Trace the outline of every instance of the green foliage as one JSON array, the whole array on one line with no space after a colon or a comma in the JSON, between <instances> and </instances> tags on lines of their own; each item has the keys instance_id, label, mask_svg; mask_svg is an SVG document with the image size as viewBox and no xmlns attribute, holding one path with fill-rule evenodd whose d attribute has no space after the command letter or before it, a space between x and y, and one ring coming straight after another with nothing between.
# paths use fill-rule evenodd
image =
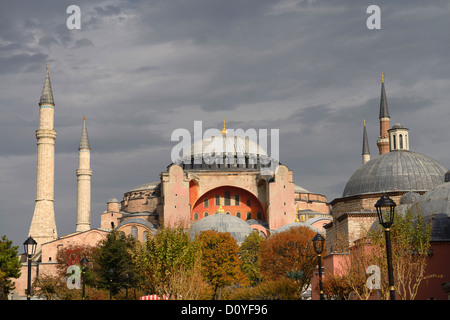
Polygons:
<instances>
[{"instance_id":1,"label":"green foliage","mask_svg":"<svg viewBox=\"0 0 450 320\"><path fill-rule=\"evenodd\" d=\"M0 300L6 300L8 295L11 291L15 289L14 283L13 283L11 278L19 278L21 274L21 265L18 256L18 246L12 246L12 241L8 240L5 235L3 235L0 242Z\"/></svg>"},{"instance_id":2,"label":"green foliage","mask_svg":"<svg viewBox=\"0 0 450 320\"><path fill-rule=\"evenodd\" d=\"M203 279L200 273L200 262L201 254L200 247L197 243L190 241L188 233L181 227L175 228L161 228L156 235L148 238L146 244L136 244L132 255L133 261L140 276L142 287L151 294L166 295L175 299L195 299L200 297L205 286Z\"/></svg>"},{"instance_id":3,"label":"green foliage","mask_svg":"<svg viewBox=\"0 0 450 320\"><path fill-rule=\"evenodd\" d=\"M95 273L98 286L101 288L109 289L111 284L113 295L117 293L120 289L137 282L135 269L132 260L131 251L135 244L135 239L130 236L126 237L122 232L112 231L105 239L101 241L93 257L95 263L92 267Z\"/></svg>"},{"instance_id":4,"label":"green foliage","mask_svg":"<svg viewBox=\"0 0 450 320\"><path fill-rule=\"evenodd\" d=\"M260 265L259 254L261 245L264 240L263 236L260 235L258 231L253 231L250 235L249 234L239 248L239 257L242 262L241 269L246 276L249 280L252 285L254 286L261 282L262 278L260 271Z\"/></svg>"}]
</instances>

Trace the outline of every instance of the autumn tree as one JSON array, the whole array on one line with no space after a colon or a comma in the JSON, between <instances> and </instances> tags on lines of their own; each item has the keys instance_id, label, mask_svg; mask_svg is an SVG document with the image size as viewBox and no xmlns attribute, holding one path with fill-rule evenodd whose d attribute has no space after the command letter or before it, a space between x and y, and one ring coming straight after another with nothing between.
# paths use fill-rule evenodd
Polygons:
<instances>
[{"instance_id":1,"label":"autumn tree","mask_svg":"<svg viewBox=\"0 0 450 320\"><path fill-rule=\"evenodd\" d=\"M285 278L294 273L298 275L303 275L300 277L296 277L300 290L303 290L308 285L317 261L317 256L313 249L312 238L317 234L307 227L294 227L282 232L278 233L265 240L262 244L260 252L261 268L261 273L265 279L276 280Z\"/></svg>"},{"instance_id":2,"label":"autumn tree","mask_svg":"<svg viewBox=\"0 0 450 320\"><path fill-rule=\"evenodd\" d=\"M160 229L156 235L148 238L146 243L141 244L137 243L132 253L132 258L141 279L141 286L147 291L152 294L165 295L173 299L201 299L204 292L208 288L202 276L200 267L201 259L200 247L197 243L190 241L189 234L181 227L169 228L165 227Z\"/></svg>"},{"instance_id":3,"label":"autumn tree","mask_svg":"<svg viewBox=\"0 0 450 320\"><path fill-rule=\"evenodd\" d=\"M7 300L8 295L15 287L12 278L19 278L21 274L21 266L18 255L18 247L12 245L13 242L7 239L7 238L4 234L0 241L0 300Z\"/></svg>"},{"instance_id":4,"label":"autumn tree","mask_svg":"<svg viewBox=\"0 0 450 320\"><path fill-rule=\"evenodd\" d=\"M209 231L204 231L196 235L195 240L200 243L202 255L202 273L209 282L214 288L214 294L217 295L218 289L227 286L241 284L246 284L246 279L241 270L241 265L242 263L239 258L239 248L235 239L228 233L224 233L208 230Z\"/></svg>"},{"instance_id":5,"label":"autumn tree","mask_svg":"<svg viewBox=\"0 0 450 320\"><path fill-rule=\"evenodd\" d=\"M241 269L247 277L252 285L254 286L260 283L262 279L260 271L260 263L259 254L261 245L264 240L263 236L261 236L259 232L255 230L247 236L241 244L239 248L239 257L242 262Z\"/></svg>"}]
</instances>

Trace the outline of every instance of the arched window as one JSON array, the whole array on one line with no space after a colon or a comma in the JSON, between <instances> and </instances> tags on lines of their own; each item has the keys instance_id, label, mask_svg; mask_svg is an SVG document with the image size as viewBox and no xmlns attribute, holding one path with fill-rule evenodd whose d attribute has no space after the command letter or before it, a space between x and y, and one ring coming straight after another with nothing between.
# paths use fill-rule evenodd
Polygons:
<instances>
[{"instance_id":1,"label":"arched window","mask_svg":"<svg viewBox=\"0 0 450 320\"><path fill-rule=\"evenodd\" d=\"M199 219L199 215L198 212L194 212L193 218L194 220L198 220Z\"/></svg>"},{"instance_id":2,"label":"arched window","mask_svg":"<svg viewBox=\"0 0 450 320\"><path fill-rule=\"evenodd\" d=\"M228 211L227 210L226 214L230 215L230 212Z\"/></svg>"},{"instance_id":3,"label":"arched window","mask_svg":"<svg viewBox=\"0 0 450 320\"><path fill-rule=\"evenodd\" d=\"M208 212L204 212L204 217L210 216L209 215L209 213Z\"/></svg>"},{"instance_id":4,"label":"arched window","mask_svg":"<svg viewBox=\"0 0 450 320\"><path fill-rule=\"evenodd\" d=\"M209 202L208 198L205 198L203 201L203 206L206 207L204 208L209 207Z\"/></svg>"},{"instance_id":5,"label":"arched window","mask_svg":"<svg viewBox=\"0 0 450 320\"><path fill-rule=\"evenodd\" d=\"M133 226L131 228L131 236L136 239L137 239L138 234L138 230L137 227Z\"/></svg>"},{"instance_id":6,"label":"arched window","mask_svg":"<svg viewBox=\"0 0 450 320\"><path fill-rule=\"evenodd\" d=\"M393 135L393 149L396 150L397 149L396 144L396 135Z\"/></svg>"},{"instance_id":7,"label":"arched window","mask_svg":"<svg viewBox=\"0 0 450 320\"><path fill-rule=\"evenodd\" d=\"M258 220L262 220L262 214L259 210L257 213L257 218Z\"/></svg>"},{"instance_id":8,"label":"arched window","mask_svg":"<svg viewBox=\"0 0 450 320\"><path fill-rule=\"evenodd\" d=\"M238 206L240 205L240 195L235 195L235 205Z\"/></svg>"},{"instance_id":9,"label":"arched window","mask_svg":"<svg viewBox=\"0 0 450 320\"><path fill-rule=\"evenodd\" d=\"M215 197L215 204L216 206L220 206L220 197L221 196L217 195Z\"/></svg>"},{"instance_id":10,"label":"arched window","mask_svg":"<svg viewBox=\"0 0 450 320\"><path fill-rule=\"evenodd\" d=\"M224 196L224 205L229 206L230 204L230 191L225 191Z\"/></svg>"},{"instance_id":11,"label":"arched window","mask_svg":"<svg viewBox=\"0 0 450 320\"><path fill-rule=\"evenodd\" d=\"M403 137L401 133L399 136L399 145L400 149L403 149Z\"/></svg>"},{"instance_id":12,"label":"arched window","mask_svg":"<svg viewBox=\"0 0 450 320\"><path fill-rule=\"evenodd\" d=\"M250 220L252 217L251 216L251 212L247 212L247 216L246 220Z\"/></svg>"},{"instance_id":13,"label":"arched window","mask_svg":"<svg viewBox=\"0 0 450 320\"><path fill-rule=\"evenodd\" d=\"M251 204L251 200L249 197L247 200L247 206L249 206L250 208Z\"/></svg>"},{"instance_id":14,"label":"arched window","mask_svg":"<svg viewBox=\"0 0 450 320\"><path fill-rule=\"evenodd\" d=\"M241 218L241 214L242 213L238 212L236 213L236 217Z\"/></svg>"}]
</instances>

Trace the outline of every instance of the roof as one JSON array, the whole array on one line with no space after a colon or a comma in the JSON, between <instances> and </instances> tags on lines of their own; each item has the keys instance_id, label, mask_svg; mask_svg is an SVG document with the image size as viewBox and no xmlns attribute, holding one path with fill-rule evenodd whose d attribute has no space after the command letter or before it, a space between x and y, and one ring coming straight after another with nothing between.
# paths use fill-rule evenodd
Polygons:
<instances>
[{"instance_id":1,"label":"roof","mask_svg":"<svg viewBox=\"0 0 450 320\"><path fill-rule=\"evenodd\" d=\"M385 88L384 83L384 79L382 82L381 90L380 107L379 118L390 118L389 113L386 96Z\"/></svg>"},{"instance_id":2,"label":"roof","mask_svg":"<svg viewBox=\"0 0 450 320\"><path fill-rule=\"evenodd\" d=\"M450 241L450 182L446 182L429 191L418 198L414 206L419 209L419 212L432 221L432 227L431 236L433 241Z\"/></svg>"},{"instance_id":3,"label":"roof","mask_svg":"<svg viewBox=\"0 0 450 320\"><path fill-rule=\"evenodd\" d=\"M214 153L218 154L227 153L246 155L259 155L268 156L265 150L255 142L248 138L235 135L231 135L227 134L227 135L214 136L197 141L192 144L191 147L184 151L182 158L205 154L209 155Z\"/></svg>"},{"instance_id":4,"label":"roof","mask_svg":"<svg viewBox=\"0 0 450 320\"><path fill-rule=\"evenodd\" d=\"M203 218L196 222L191 225L190 233L192 238L203 231L212 230L218 232L229 232L232 237L236 240L238 244L242 243L245 239L253 230L245 221L240 218L234 216L229 214L217 213Z\"/></svg>"},{"instance_id":5,"label":"roof","mask_svg":"<svg viewBox=\"0 0 450 320\"><path fill-rule=\"evenodd\" d=\"M379 156L369 161L356 170L347 183L343 193L343 197L367 194L380 193L393 191L406 192L413 191L417 192L422 191L428 191L444 182L444 177L447 169L438 162L432 158L422 154L406 150L395 150Z\"/></svg>"},{"instance_id":6,"label":"roof","mask_svg":"<svg viewBox=\"0 0 450 320\"><path fill-rule=\"evenodd\" d=\"M81 137L79 146L79 150L82 149L90 149L90 147L87 130L86 125L86 121L84 117L83 122L83 124Z\"/></svg>"},{"instance_id":7,"label":"roof","mask_svg":"<svg viewBox=\"0 0 450 320\"><path fill-rule=\"evenodd\" d=\"M54 101L51 83L49 74L48 65L47 66L47 71L45 79L44 84L41 95L39 105L49 104L53 105L55 104Z\"/></svg>"},{"instance_id":8,"label":"roof","mask_svg":"<svg viewBox=\"0 0 450 320\"><path fill-rule=\"evenodd\" d=\"M160 187L160 181L156 181L152 182L140 185L130 190L129 192L145 190L152 190L156 188Z\"/></svg>"}]
</instances>

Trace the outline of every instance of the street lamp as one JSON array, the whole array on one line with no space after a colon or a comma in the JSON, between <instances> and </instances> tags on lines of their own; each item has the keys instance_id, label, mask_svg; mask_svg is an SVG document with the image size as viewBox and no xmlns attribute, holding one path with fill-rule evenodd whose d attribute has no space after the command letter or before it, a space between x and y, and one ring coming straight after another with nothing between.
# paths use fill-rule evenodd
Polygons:
<instances>
[{"instance_id":1,"label":"street lamp","mask_svg":"<svg viewBox=\"0 0 450 320\"><path fill-rule=\"evenodd\" d=\"M109 272L110 288L110 300L112 300L112 286L114 271L115 270L111 268L107 271Z\"/></svg>"},{"instance_id":2,"label":"street lamp","mask_svg":"<svg viewBox=\"0 0 450 320\"><path fill-rule=\"evenodd\" d=\"M83 257L80 261L80 263L82 271L82 279L83 283L82 290L82 298L84 301L85 295L85 290L86 274L87 268L88 270L89 260L85 257Z\"/></svg>"},{"instance_id":3,"label":"street lamp","mask_svg":"<svg viewBox=\"0 0 450 320\"><path fill-rule=\"evenodd\" d=\"M394 281L392 261L392 253L390 235L390 228L394 222L394 217L395 209L396 205L394 201L384 194L377 202L375 206L380 224L385 228L386 248L387 254L388 274L390 297L391 300L395 300L395 294Z\"/></svg>"},{"instance_id":4,"label":"street lamp","mask_svg":"<svg viewBox=\"0 0 450 320\"><path fill-rule=\"evenodd\" d=\"M317 233L312 240L314 248L315 251L318 256L319 279L320 300L324 300L323 291L322 276L321 257L322 251L323 253L325 238L319 233Z\"/></svg>"},{"instance_id":5,"label":"street lamp","mask_svg":"<svg viewBox=\"0 0 450 320\"><path fill-rule=\"evenodd\" d=\"M27 240L23 243L25 253L27 257L28 263L28 269L27 290L27 300L30 300L31 296L31 262L36 250L37 244L37 243L30 235Z\"/></svg>"}]
</instances>

